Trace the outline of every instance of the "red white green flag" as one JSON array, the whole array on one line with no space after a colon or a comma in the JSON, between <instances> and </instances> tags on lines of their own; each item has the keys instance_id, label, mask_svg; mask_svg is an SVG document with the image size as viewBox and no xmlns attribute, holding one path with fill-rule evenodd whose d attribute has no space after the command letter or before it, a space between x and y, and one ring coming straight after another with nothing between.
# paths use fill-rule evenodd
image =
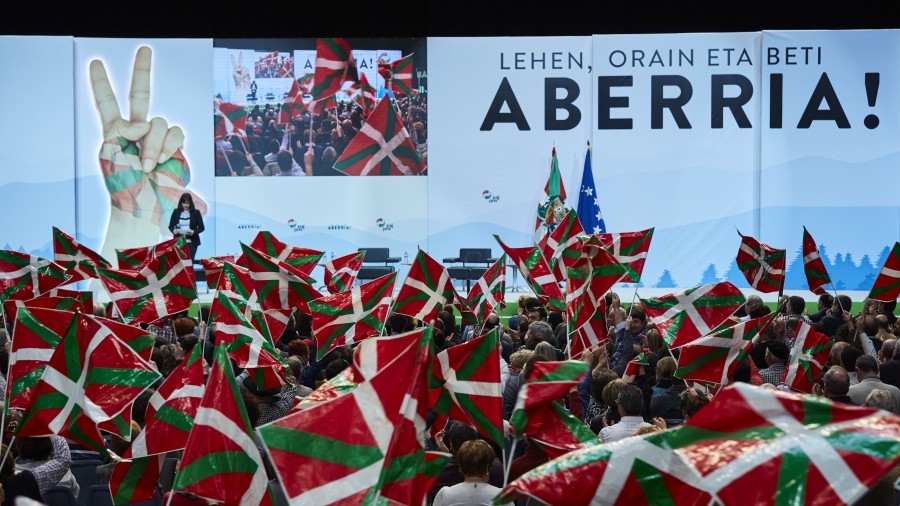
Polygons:
<instances>
[{"instance_id":1,"label":"red white green flag","mask_svg":"<svg viewBox=\"0 0 900 506\"><path fill-rule=\"evenodd\" d=\"M33 307L35 308L19 308L13 333L9 357L9 366L5 396L8 408L27 409L32 403L36 387L47 364L75 316L75 312Z\"/></svg>"},{"instance_id":2,"label":"red white green flag","mask_svg":"<svg viewBox=\"0 0 900 506\"><path fill-rule=\"evenodd\" d=\"M159 374L135 352L116 337L108 328L81 314L77 314L54 351L35 388L31 404L26 411L16 436L42 436L54 434L63 436L95 449L102 455L106 455L106 448L97 426L111 421L125 410L129 410L135 398L160 378Z\"/></svg>"},{"instance_id":3,"label":"red white green flag","mask_svg":"<svg viewBox=\"0 0 900 506\"><path fill-rule=\"evenodd\" d=\"M109 481L109 486L113 504L118 505L126 505L154 500L158 496L157 485L160 474L160 468L166 455L156 455L148 457L121 460L116 463Z\"/></svg>"},{"instance_id":4,"label":"red white green flag","mask_svg":"<svg viewBox=\"0 0 900 506\"><path fill-rule=\"evenodd\" d=\"M216 341L218 346L226 346L230 357L235 360L238 367L248 369L259 387L263 389L275 388L294 381L280 353L274 347L273 341L262 334L244 317L240 308L222 292L217 292L217 301L220 309L214 321L216 325Z\"/></svg>"},{"instance_id":5,"label":"red white green flag","mask_svg":"<svg viewBox=\"0 0 900 506\"><path fill-rule=\"evenodd\" d=\"M3 303L4 319L7 324L11 324L14 330L18 309L23 308L29 309L34 308L52 309L73 312L77 309L85 313L85 309L80 301L71 297L63 297L43 295L32 299L24 300L8 300Z\"/></svg>"},{"instance_id":6,"label":"red white green flag","mask_svg":"<svg viewBox=\"0 0 900 506\"><path fill-rule=\"evenodd\" d=\"M425 452L425 442L427 438L426 419L429 413L429 400L428 377L434 360L433 331L423 332L422 339L416 345L415 364L408 369L410 373L405 383L408 389L400 410L401 416L395 430L379 481L380 497L392 503L413 505L423 504L427 493L438 476L443 469L436 469L440 464L429 458L429 452ZM446 462L450 455L431 453L437 460Z\"/></svg>"},{"instance_id":7,"label":"red white green flag","mask_svg":"<svg viewBox=\"0 0 900 506\"><path fill-rule=\"evenodd\" d=\"M895 301L900 295L900 242L897 242L888 256L868 296L868 299L886 302Z\"/></svg>"},{"instance_id":8,"label":"red white green flag","mask_svg":"<svg viewBox=\"0 0 900 506\"><path fill-rule=\"evenodd\" d=\"M184 491L228 505L258 506L272 504L267 488L268 480L262 458L253 436L253 429L249 421L240 390L237 385L225 347L219 344L214 351L214 361L210 370L209 379L194 420L173 485L173 491Z\"/></svg>"},{"instance_id":9,"label":"red white green flag","mask_svg":"<svg viewBox=\"0 0 900 506\"><path fill-rule=\"evenodd\" d=\"M314 84L311 91L315 104L314 109L318 112L330 107L334 102L333 96L340 90L345 82L358 82L358 73L352 50L347 42L341 38L318 38L316 45L316 60L314 76Z\"/></svg>"},{"instance_id":10,"label":"red white green flag","mask_svg":"<svg viewBox=\"0 0 900 506\"><path fill-rule=\"evenodd\" d=\"M751 287L763 293L779 292L783 286L786 260L785 250L773 248L759 242L753 237L743 235L738 232L741 238L741 244L736 259L737 267L744 275Z\"/></svg>"},{"instance_id":11,"label":"red white green flag","mask_svg":"<svg viewBox=\"0 0 900 506\"><path fill-rule=\"evenodd\" d=\"M34 303L41 304L36 302L43 298L47 298L66 299L64 298L74 299L78 302L77 306L72 307L79 307L84 312L93 313L94 304L92 291L83 291L66 289L57 287L43 293L36 298L22 301L25 304ZM62 304L69 304L67 301Z\"/></svg>"},{"instance_id":12,"label":"red white green flag","mask_svg":"<svg viewBox=\"0 0 900 506\"><path fill-rule=\"evenodd\" d=\"M571 360L569 361L555 361L535 362L529 376L525 378L518 395L514 409L509 421L511 433L520 438L527 436L531 437L534 433L529 424L530 412L547 405L551 402L562 399L573 386L577 386L589 371L590 367L586 362Z\"/></svg>"},{"instance_id":13,"label":"red white green flag","mask_svg":"<svg viewBox=\"0 0 900 506\"><path fill-rule=\"evenodd\" d=\"M298 80L294 79L287 97L281 107L279 114L278 123L282 124L287 123L292 119L304 113L308 112L307 105L303 103L303 94Z\"/></svg>"},{"instance_id":14,"label":"red white green flag","mask_svg":"<svg viewBox=\"0 0 900 506\"><path fill-rule=\"evenodd\" d=\"M398 113L393 106L393 101L388 98L380 100L374 110L358 133L350 142L333 167L346 175L359 176L400 175L420 175L424 170L424 164L411 138Z\"/></svg>"},{"instance_id":15,"label":"red white green flag","mask_svg":"<svg viewBox=\"0 0 900 506\"><path fill-rule=\"evenodd\" d=\"M232 135L237 135L246 139L247 137L246 131L247 109L242 106L227 102L221 99L216 98L214 101L214 133L217 140Z\"/></svg>"},{"instance_id":16,"label":"red white green flag","mask_svg":"<svg viewBox=\"0 0 900 506\"><path fill-rule=\"evenodd\" d=\"M600 249L592 256L583 256L576 260L573 265L567 268L566 297L566 309L568 329L570 333L586 325L595 315L607 291L611 289L613 285L627 275L627 266L618 262L614 256L605 250Z\"/></svg>"},{"instance_id":17,"label":"red white green flag","mask_svg":"<svg viewBox=\"0 0 900 506\"><path fill-rule=\"evenodd\" d=\"M291 504L374 504L385 486L392 488L384 498L399 499L396 494L405 489L397 471L405 453L397 453L398 439L402 433L407 439L419 437L418 428L409 426L410 409L427 406L427 399L416 398L420 386L426 386L425 370L430 356L426 339L431 339L431 329L415 333L423 339L416 343L406 339L387 339L406 344L405 351L393 356L392 361L349 393L302 411L297 411L274 422L259 427L258 431ZM419 466L409 461L407 478L416 478ZM420 447L415 441L412 460L416 460ZM341 423L322 423L322 420L341 420ZM374 344L374 340L366 340L360 346ZM316 448L317 452L310 452L308 448ZM404 499L401 504L413 504ZM385 473L393 468L394 474ZM399 430L401 426L412 430ZM391 462L398 457L392 468Z\"/></svg>"},{"instance_id":18,"label":"red white green flag","mask_svg":"<svg viewBox=\"0 0 900 506\"><path fill-rule=\"evenodd\" d=\"M121 270L140 270L147 266L151 260L159 257L164 253L172 251L176 253L181 260L192 279L194 279L193 268L188 246L183 235L148 247L140 247L116 250L118 264Z\"/></svg>"},{"instance_id":19,"label":"red white green flag","mask_svg":"<svg viewBox=\"0 0 900 506\"><path fill-rule=\"evenodd\" d=\"M324 283L329 292L333 294L348 290L352 287L356 280L365 256L365 251L360 251L329 260L324 265Z\"/></svg>"},{"instance_id":20,"label":"red white green flag","mask_svg":"<svg viewBox=\"0 0 900 506\"><path fill-rule=\"evenodd\" d=\"M479 326L483 323L490 312L495 308L502 310L506 307L504 298L506 288L505 277L507 256L505 252L479 279L467 294L465 305L473 311Z\"/></svg>"},{"instance_id":21,"label":"red white green flag","mask_svg":"<svg viewBox=\"0 0 900 506\"><path fill-rule=\"evenodd\" d=\"M584 244L585 234L575 210L569 210L551 233L544 236L538 244L551 269L559 280L565 280L568 274L566 268L574 266L581 257Z\"/></svg>"},{"instance_id":22,"label":"red white green flag","mask_svg":"<svg viewBox=\"0 0 900 506\"><path fill-rule=\"evenodd\" d=\"M885 411L833 403L824 398L763 389L742 382L726 387L704 408L683 425L667 431L576 451L529 471L504 489L500 498L509 500L528 495L549 504L585 505L590 504L786 504L854 504L900 460L900 418Z\"/></svg>"},{"instance_id":23,"label":"red white green flag","mask_svg":"<svg viewBox=\"0 0 900 506\"><path fill-rule=\"evenodd\" d=\"M498 235L493 235L510 259L514 263L541 303L552 309L565 312L566 307L565 298L559 286L558 281L537 246L514 248L505 245Z\"/></svg>"},{"instance_id":24,"label":"red white green flag","mask_svg":"<svg viewBox=\"0 0 900 506\"><path fill-rule=\"evenodd\" d=\"M538 202L535 224L535 243L540 244L545 235L553 232L570 208L566 205L566 194L560 170L555 147L551 150L551 169L541 197Z\"/></svg>"},{"instance_id":25,"label":"red white green flag","mask_svg":"<svg viewBox=\"0 0 900 506\"><path fill-rule=\"evenodd\" d=\"M589 349L593 351L607 342L608 338L607 315L605 298L601 298L596 309L588 322L571 334L571 341L569 344L568 355L570 359L580 359L582 352Z\"/></svg>"},{"instance_id":26,"label":"red white green flag","mask_svg":"<svg viewBox=\"0 0 900 506\"><path fill-rule=\"evenodd\" d=\"M199 261L204 269L207 286L214 289L218 284L219 276L220 276L225 262L235 263L235 257L231 255L220 256L204 258Z\"/></svg>"},{"instance_id":27,"label":"red white green flag","mask_svg":"<svg viewBox=\"0 0 900 506\"><path fill-rule=\"evenodd\" d=\"M343 370L341 374L325 382L296 406L293 410L304 410L351 392L364 381L373 377L381 370L406 353L415 353L417 349L427 344L427 339L431 339L433 334L433 327L427 326L413 331L397 335L374 337L361 341L355 350L351 366Z\"/></svg>"},{"instance_id":28,"label":"red white green flag","mask_svg":"<svg viewBox=\"0 0 900 506\"><path fill-rule=\"evenodd\" d=\"M377 101L375 91L369 82L365 74L360 74L360 79L359 84L351 87L350 92L350 100L356 103L364 110L366 114L369 114L375 110Z\"/></svg>"},{"instance_id":29,"label":"red white green flag","mask_svg":"<svg viewBox=\"0 0 900 506\"><path fill-rule=\"evenodd\" d=\"M639 374L639 368L642 366L648 366L649 362L647 356L649 350L645 348L642 352L638 354L635 358L629 361L623 374L622 378L628 385L632 384Z\"/></svg>"},{"instance_id":30,"label":"red white green flag","mask_svg":"<svg viewBox=\"0 0 900 506\"><path fill-rule=\"evenodd\" d=\"M263 309L258 300L253 281L249 270L232 263L224 262L216 289L216 295L221 292L239 309L244 317L264 336L274 343L279 338L289 322L292 310L279 308L267 310ZM210 310L209 322L217 320L217 316L222 310L217 295L213 300Z\"/></svg>"},{"instance_id":31,"label":"red white green flag","mask_svg":"<svg viewBox=\"0 0 900 506\"><path fill-rule=\"evenodd\" d=\"M138 458L180 450L185 447L204 391L204 379L202 346L195 346L191 353L162 384L151 396L145 412L145 427L134 440L123 458Z\"/></svg>"},{"instance_id":32,"label":"red white green flag","mask_svg":"<svg viewBox=\"0 0 900 506\"><path fill-rule=\"evenodd\" d=\"M811 291L820 295L827 293L823 286L831 283L831 279L819 254L818 248L814 240L804 226L803 243L803 265L809 288Z\"/></svg>"},{"instance_id":33,"label":"red white green flag","mask_svg":"<svg viewBox=\"0 0 900 506\"><path fill-rule=\"evenodd\" d=\"M413 73L414 69L413 62L413 52L391 63L391 70L389 84L391 90L395 93L399 92L408 95L413 93Z\"/></svg>"},{"instance_id":34,"label":"red white green flag","mask_svg":"<svg viewBox=\"0 0 900 506\"><path fill-rule=\"evenodd\" d=\"M283 262L303 275L305 281L311 283L316 282L309 277L324 253L318 250L292 246L278 240L270 231L259 231L249 246L257 251L270 257L279 262ZM241 266L247 267L249 263L245 252L234 262Z\"/></svg>"},{"instance_id":35,"label":"red white green flag","mask_svg":"<svg viewBox=\"0 0 900 506\"><path fill-rule=\"evenodd\" d=\"M652 239L654 227L646 230L634 232L612 233L595 234L594 237L615 257L617 261L627 266L628 274L623 281L633 283L639 283Z\"/></svg>"},{"instance_id":36,"label":"red white green flag","mask_svg":"<svg viewBox=\"0 0 900 506\"><path fill-rule=\"evenodd\" d=\"M458 298L446 268L427 254L424 250L419 250L411 266L406 278L397 295L392 311L409 316L427 323L433 323L438 312L445 306L453 303Z\"/></svg>"},{"instance_id":37,"label":"red white green flag","mask_svg":"<svg viewBox=\"0 0 900 506\"><path fill-rule=\"evenodd\" d=\"M597 436L584 422L573 415L559 401L553 401L546 405L528 412L528 426L526 430L526 435L529 441L540 446L548 456L552 459L578 449L601 443Z\"/></svg>"},{"instance_id":38,"label":"red white green flag","mask_svg":"<svg viewBox=\"0 0 900 506\"><path fill-rule=\"evenodd\" d=\"M521 387L510 421L510 430L516 438L525 438L541 446L548 455L552 458L582 447L599 443L597 436L583 423L566 410L559 402L572 387L580 383L584 376L589 373L589 365L580 361L565 361L563 362L534 362L532 372Z\"/></svg>"},{"instance_id":39,"label":"red white green flag","mask_svg":"<svg viewBox=\"0 0 900 506\"><path fill-rule=\"evenodd\" d=\"M702 336L706 335L732 315L745 301L742 292L731 283L726 281L699 286L677 293L669 294L656 298L640 299L648 320L653 323L669 347L678 347L691 342Z\"/></svg>"},{"instance_id":40,"label":"red white green flag","mask_svg":"<svg viewBox=\"0 0 900 506\"><path fill-rule=\"evenodd\" d=\"M68 281L69 283L97 277L96 266L110 268L111 264L97 253L81 244L77 240L56 227L53 227L53 239L54 261L64 268L71 277Z\"/></svg>"},{"instance_id":41,"label":"red white green flag","mask_svg":"<svg viewBox=\"0 0 900 506\"><path fill-rule=\"evenodd\" d=\"M192 269L189 274L179 256L173 249L150 260L146 266L137 271L129 270L113 270L98 268L102 283L110 294L110 298L125 322L133 324L153 322L168 315L187 310L197 297Z\"/></svg>"},{"instance_id":42,"label":"red white green flag","mask_svg":"<svg viewBox=\"0 0 900 506\"><path fill-rule=\"evenodd\" d=\"M569 506L585 506L595 504L623 505L650 504L713 504L713 497L697 483L698 477L697 471L685 462L672 448L683 429L679 426L669 430L640 437L631 437L612 443L595 445L570 452L524 474L503 489L498 500L517 501L529 496L547 504L565 504Z\"/></svg>"},{"instance_id":43,"label":"red white green flag","mask_svg":"<svg viewBox=\"0 0 900 506\"><path fill-rule=\"evenodd\" d=\"M709 405L690 418L681 433L678 452L702 477L693 482L715 495L724 504L853 504L900 461L900 418L885 411L833 403L823 397L794 394L738 383L723 389ZM691 447L683 448L685 442L693 443Z\"/></svg>"},{"instance_id":44,"label":"red white green flag","mask_svg":"<svg viewBox=\"0 0 900 506\"><path fill-rule=\"evenodd\" d=\"M390 308L395 280L398 273L393 272L361 285L353 287L349 290L317 299L309 303L313 334L317 342L317 355L319 359L338 346L349 346L369 337L381 334Z\"/></svg>"},{"instance_id":45,"label":"red white green flag","mask_svg":"<svg viewBox=\"0 0 900 506\"><path fill-rule=\"evenodd\" d=\"M156 338L152 333L138 326L128 325L115 320L85 314L88 318L107 328L120 340L145 360L149 362L151 357Z\"/></svg>"},{"instance_id":46,"label":"red white green flag","mask_svg":"<svg viewBox=\"0 0 900 506\"><path fill-rule=\"evenodd\" d=\"M500 388L500 367L499 338L496 328L486 334L459 345L449 348L438 353L432 371L430 398L430 404L436 412L446 415L453 419L465 421L479 430L483 435L499 444L502 449L504 444L503 431L503 400Z\"/></svg>"},{"instance_id":47,"label":"red white green flag","mask_svg":"<svg viewBox=\"0 0 900 506\"><path fill-rule=\"evenodd\" d=\"M686 380L707 381L719 384L727 384L732 377L742 359L749 353L755 339L771 322L777 311L765 316L736 324L695 340L681 347L675 376Z\"/></svg>"},{"instance_id":48,"label":"red white green flag","mask_svg":"<svg viewBox=\"0 0 900 506\"><path fill-rule=\"evenodd\" d=\"M821 374L828 358L833 344L829 338L822 333L815 330L808 324L801 321L795 338L788 364L782 383L795 390L806 393L812 393L812 388Z\"/></svg>"},{"instance_id":49,"label":"red white green flag","mask_svg":"<svg viewBox=\"0 0 900 506\"><path fill-rule=\"evenodd\" d=\"M69 282L70 278L63 267L47 259L27 254L9 250L1 250L0 255L0 303L12 299L32 299L52 289Z\"/></svg>"},{"instance_id":50,"label":"red white green flag","mask_svg":"<svg viewBox=\"0 0 900 506\"><path fill-rule=\"evenodd\" d=\"M309 278L286 263L263 253L242 243L243 253L247 260L247 267L250 273L260 306L265 310L276 309L283 309L287 310L298 308L305 313L309 313L308 303L317 298L321 298L321 294L307 281Z\"/></svg>"}]
</instances>

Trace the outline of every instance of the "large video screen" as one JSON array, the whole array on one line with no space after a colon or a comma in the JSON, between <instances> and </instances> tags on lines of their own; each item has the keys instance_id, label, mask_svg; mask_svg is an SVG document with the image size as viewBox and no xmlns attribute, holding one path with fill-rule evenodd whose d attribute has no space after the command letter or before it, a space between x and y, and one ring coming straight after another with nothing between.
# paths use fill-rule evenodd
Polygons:
<instances>
[{"instance_id":1,"label":"large video screen","mask_svg":"<svg viewBox=\"0 0 900 506\"><path fill-rule=\"evenodd\" d=\"M213 110L215 126L215 177L287 176L390 176L427 174L428 139L426 49L425 39L219 39L214 42Z\"/></svg>"}]
</instances>

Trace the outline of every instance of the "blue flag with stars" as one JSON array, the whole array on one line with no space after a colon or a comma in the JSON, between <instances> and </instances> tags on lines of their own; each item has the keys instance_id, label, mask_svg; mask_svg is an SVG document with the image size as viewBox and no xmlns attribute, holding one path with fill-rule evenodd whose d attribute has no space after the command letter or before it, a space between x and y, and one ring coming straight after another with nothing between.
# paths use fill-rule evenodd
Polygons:
<instances>
[{"instance_id":1,"label":"blue flag with stars","mask_svg":"<svg viewBox=\"0 0 900 506\"><path fill-rule=\"evenodd\" d=\"M581 185L578 200L577 211L577 215L585 232L589 234L606 233L605 223L600 209L595 185L592 173L591 160L591 150L589 145L586 155Z\"/></svg>"}]
</instances>

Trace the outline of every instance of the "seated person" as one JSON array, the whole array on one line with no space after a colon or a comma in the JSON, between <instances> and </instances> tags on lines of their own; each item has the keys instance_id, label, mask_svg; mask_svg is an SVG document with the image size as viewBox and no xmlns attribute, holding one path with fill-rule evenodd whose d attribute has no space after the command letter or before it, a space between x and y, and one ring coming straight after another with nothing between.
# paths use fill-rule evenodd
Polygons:
<instances>
[{"instance_id":1,"label":"seated person","mask_svg":"<svg viewBox=\"0 0 900 506\"><path fill-rule=\"evenodd\" d=\"M65 439L59 436L51 436L49 437L27 437L19 438L15 443L15 467L17 472L29 472L33 474L38 484L41 494L46 493L51 487L62 486L70 488L77 499L79 492L79 485L70 470L72 461L68 446Z\"/></svg>"}]
</instances>

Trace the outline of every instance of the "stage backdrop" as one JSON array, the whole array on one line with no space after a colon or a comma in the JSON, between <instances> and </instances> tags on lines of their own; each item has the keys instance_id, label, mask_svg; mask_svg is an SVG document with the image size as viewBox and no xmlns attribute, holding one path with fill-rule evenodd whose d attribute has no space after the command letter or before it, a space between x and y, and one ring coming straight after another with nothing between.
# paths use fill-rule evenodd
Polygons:
<instances>
[{"instance_id":1,"label":"stage backdrop","mask_svg":"<svg viewBox=\"0 0 900 506\"><path fill-rule=\"evenodd\" d=\"M597 114L593 126L595 182L609 232L638 231L656 227L641 282L646 287L668 288L694 286L724 277L738 249L737 228L744 234L755 234L760 98L757 87L760 70L759 33L709 34L598 36L593 37L594 103Z\"/></svg>"},{"instance_id":2,"label":"stage backdrop","mask_svg":"<svg viewBox=\"0 0 900 506\"><path fill-rule=\"evenodd\" d=\"M576 203L593 115L591 92L591 41L589 37L555 37L551 38L429 38L429 121L431 132L428 196L429 222L429 251L438 259L458 256L460 248L490 247L495 257L503 253L493 235L497 233L507 245L518 247L534 244L534 229L538 203L550 173L552 151L555 147L570 208Z\"/></svg>"},{"instance_id":3,"label":"stage backdrop","mask_svg":"<svg viewBox=\"0 0 900 506\"><path fill-rule=\"evenodd\" d=\"M747 287L734 262L741 232L788 251L787 291L806 291L799 248L804 225L818 242L838 290L868 290L890 247L900 238L900 194L895 185L900 124L900 30L639 35L533 38L348 39L358 66L381 97L386 83L377 69L412 53L416 109L422 113L418 149L427 162L427 175L411 177L214 177L216 145L211 114L214 100L230 101L242 107L279 107L298 78L306 85L315 68L315 39L250 41L99 39L60 37L0 37L0 60L13 76L0 84L0 100L9 114L0 131L0 207L4 214L2 247L52 257L51 226L58 226L114 261L114 248L144 246L165 239L171 199L188 190L206 202L206 228L199 256L234 254L260 230L269 230L286 242L341 255L362 247L389 247L395 257L423 248L436 258L455 256L461 247L489 247L499 256L495 233L511 246L532 245L538 201L550 172L551 153L555 147L569 208L577 205L587 147L590 142L597 201L609 233L656 229L639 292L666 291L725 279ZM129 97L135 59L141 46L150 48L148 119L161 118L184 133L182 154L190 169L176 184L138 172L130 179L103 177L119 171L107 162L119 150L144 149L121 140L131 117ZM91 84L91 61L102 62L119 112L108 106L106 124L101 121ZM303 139L290 137L296 148L305 148ZM94 64L94 77L102 83L99 64ZM139 178L151 191L140 193Z\"/></svg>"},{"instance_id":4,"label":"stage backdrop","mask_svg":"<svg viewBox=\"0 0 900 506\"><path fill-rule=\"evenodd\" d=\"M216 233L215 199L212 175L213 153L210 149L213 129L209 117L212 82L212 40L164 39L91 39L77 38L75 42L74 61L75 117L76 133L77 221L78 239L111 261L115 261L115 249L148 245L172 237L167 228L174 198L176 204L181 192L189 190L206 203L206 230L202 235L198 256L212 256ZM100 151L114 149L109 141L104 145L104 136L115 140L114 132L105 134L92 89L90 73L91 62L96 60L103 63L121 118L131 120L131 103L129 99L136 56L140 47L151 48L149 104L146 115L147 121L164 119L167 127L180 127L184 136L182 152L189 168L184 175L184 190L174 186L170 179L152 173L163 169L162 165L155 167L141 180L104 177L100 163L106 156ZM120 199L122 210L113 210L112 199ZM130 192L138 190L140 184L141 192L136 200Z\"/></svg>"},{"instance_id":5,"label":"stage backdrop","mask_svg":"<svg viewBox=\"0 0 900 506\"><path fill-rule=\"evenodd\" d=\"M4 77L0 82L0 99L7 119L0 123L0 213L4 217L0 223L0 248L22 251L52 259L52 227L56 226L74 235L75 228L74 143L75 139L72 79L72 37L0 37L0 65L4 70Z\"/></svg>"},{"instance_id":6,"label":"stage backdrop","mask_svg":"<svg viewBox=\"0 0 900 506\"><path fill-rule=\"evenodd\" d=\"M803 225L822 248L820 252L837 290L862 290L868 292L900 230L900 192L897 185L900 156L900 31L791 32L764 32L763 37L764 69L761 86L764 102L761 126L760 233L764 242L787 250L788 272L785 286L790 289L808 289L803 270L801 238Z\"/></svg>"}]
</instances>

